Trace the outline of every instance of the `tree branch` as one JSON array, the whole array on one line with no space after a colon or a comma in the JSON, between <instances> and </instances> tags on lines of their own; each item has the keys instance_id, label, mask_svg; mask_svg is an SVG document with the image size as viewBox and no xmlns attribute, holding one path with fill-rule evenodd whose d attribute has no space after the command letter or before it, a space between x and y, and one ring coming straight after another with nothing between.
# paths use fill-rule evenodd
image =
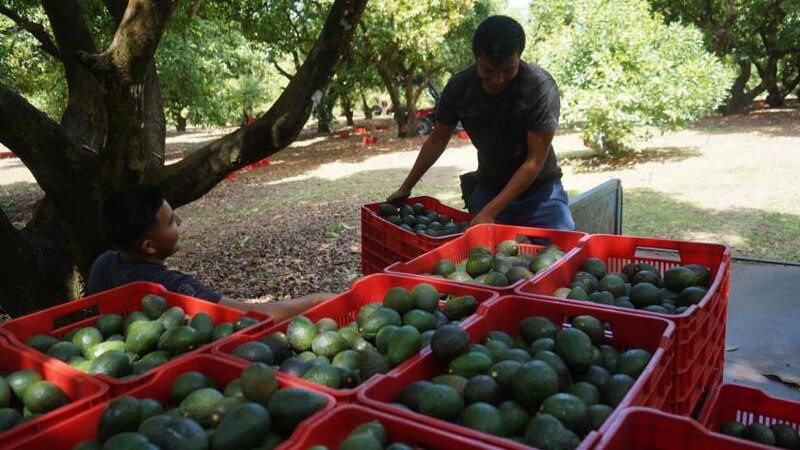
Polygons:
<instances>
[{"instance_id":1,"label":"tree branch","mask_svg":"<svg viewBox=\"0 0 800 450\"><path fill-rule=\"evenodd\" d=\"M148 71L148 67L153 58L169 18L174 10L175 0L130 0L113 39L107 50L100 54L90 54L86 52L79 52L79 58L88 67L96 73L116 79L119 84L125 86L132 86L142 83Z\"/></svg>"},{"instance_id":2,"label":"tree branch","mask_svg":"<svg viewBox=\"0 0 800 450\"><path fill-rule=\"evenodd\" d=\"M289 80L291 81L292 77L293 77L290 73L283 69L277 61L273 61L273 66L278 72Z\"/></svg>"},{"instance_id":3,"label":"tree branch","mask_svg":"<svg viewBox=\"0 0 800 450\"><path fill-rule=\"evenodd\" d=\"M63 64L68 90L68 103L61 120L61 126L73 142L99 150L105 139L107 128L106 115L102 95L104 90L101 82L74 57L78 51L95 53L96 49L92 36L83 18L83 13L80 6L76 0L43 0L42 4L48 17L60 50L60 59Z\"/></svg>"},{"instance_id":4,"label":"tree branch","mask_svg":"<svg viewBox=\"0 0 800 450\"><path fill-rule=\"evenodd\" d=\"M8 17L23 29L27 31L40 43L40 48L47 54L57 59L61 59L59 51L57 47L45 29L42 25L23 18L8 7L0 5L0 14L4 15Z\"/></svg>"},{"instance_id":5,"label":"tree branch","mask_svg":"<svg viewBox=\"0 0 800 450\"><path fill-rule=\"evenodd\" d=\"M72 142L58 124L39 111L19 95L0 83L0 117L4 118L0 123L0 142L16 153L31 172L42 189L50 195L54 205L66 217L84 214L84 211L77 211L68 194L72 192L84 192L87 196L92 190L89 173L95 169L96 154ZM68 190L63 186L71 186Z\"/></svg>"},{"instance_id":6,"label":"tree branch","mask_svg":"<svg viewBox=\"0 0 800 450\"><path fill-rule=\"evenodd\" d=\"M195 200L210 190L229 173L247 164L260 160L281 150L295 140L310 116L314 102L327 86L352 39L355 27L361 19L367 0L335 0L330 9L322 31L306 59L281 95L267 112L250 126L240 129L199 149L180 162L166 167L148 177L148 181L155 182L162 185L170 202L177 207Z\"/></svg>"}]
</instances>

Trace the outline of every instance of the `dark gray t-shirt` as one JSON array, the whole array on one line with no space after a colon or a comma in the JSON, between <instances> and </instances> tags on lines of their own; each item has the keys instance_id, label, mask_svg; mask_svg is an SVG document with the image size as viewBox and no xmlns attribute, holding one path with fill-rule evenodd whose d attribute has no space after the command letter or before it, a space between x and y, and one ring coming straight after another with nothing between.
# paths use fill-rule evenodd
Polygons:
<instances>
[{"instance_id":1,"label":"dark gray t-shirt","mask_svg":"<svg viewBox=\"0 0 800 450\"><path fill-rule=\"evenodd\" d=\"M152 263L124 260L118 251L106 251L96 259L91 268L87 285L87 291L89 295L108 290L129 283L137 281L144 281L162 284L167 290L178 293L218 303L222 295L204 286L192 276Z\"/></svg>"},{"instance_id":2,"label":"dark gray t-shirt","mask_svg":"<svg viewBox=\"0 0 800 450\"><path fill-rule=\"evenodd\" d=\"M490 95L483 90L475 65L466 68L453 75L443 90L437 109L437 121L447 125L455 125L459 120L478 151L478 170L481 185L500 188L506 185L527 156L527 132L540 132L555 131L558 126L560 111L560 101L556 83L552 76L542 68L520 61L518 74L504 91L497 95ZM551 144L542 171L534 182L534 186L559 179L561 173Z\"/></svg>"}]
</instances>

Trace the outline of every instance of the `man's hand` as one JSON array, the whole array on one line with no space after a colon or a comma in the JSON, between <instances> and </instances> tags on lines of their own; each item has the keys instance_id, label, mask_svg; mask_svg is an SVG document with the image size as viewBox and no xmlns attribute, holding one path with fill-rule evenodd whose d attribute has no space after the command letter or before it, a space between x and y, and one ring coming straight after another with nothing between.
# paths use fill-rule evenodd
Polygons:
<instances>
[{"instance_id":1,"label":"man's hand","mask_svg":"<svg viewBox=\"0 0 800 450\"><path fill-rule=\"evenodd\" d=\"M336 294L324 292L319 292L287 300L280 301L276 300L259 303L244 302L226 297L222 298L219 303L220 304L245 311L253 310L262 312L269 315L274 319L276 323L303 313L309 309L335 296Z\"/></svg>"},{"instance_id":2,"label":"man's hand","mask_svg":"<svg viewBox=\"0 0 800 450\"><path fill-rule=\"evenodd\" d=\"M399 189L386 198L386 202L392 204L396 206L400 204L406 200L410 196L410 192L403 189Z\"/></svg>"},{"instance_id":3,"label":"man's hand","mask_svg":"<svg viewBox=\"0 0 800 450\"><path fill-rule=\"evenodd\" d=\"M495 216L485 212L481 210L477 215L473 217L469 224L469 227L480 224L489 223L495 223Z\"/></svg>"}]
</instances>

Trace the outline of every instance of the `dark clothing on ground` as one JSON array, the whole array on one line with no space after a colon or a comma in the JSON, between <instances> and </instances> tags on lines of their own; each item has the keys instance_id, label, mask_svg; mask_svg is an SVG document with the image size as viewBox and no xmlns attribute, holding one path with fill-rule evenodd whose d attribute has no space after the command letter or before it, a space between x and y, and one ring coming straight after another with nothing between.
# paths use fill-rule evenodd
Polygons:
<instances>
[{"instance_id":1,"label":"dark clothing on ground","mask_svg":"<svg viewBox=\"0 0 800 450\"><path fill-rule=\"evenodd\" d=\"M560 112L560 102L556 84L551 75L542 68L520 61L518 74L499 95L490 95L483 90L475 64L454 74L445 87L437 107L437 120L446 125L456 125L459 120L478 151L478 170L481 186L493 188L503 188L528 156L527 132L548 132L557 130ZM561 178L561 173L551 144L541 172L534 182L534 186L544 185Z\"/></svg>"},{"instance_id":2,"label":"dark clothing on ground","mask_svg":"<svg viewBox=\"0 0 800 450\"><path fill-rule=\"evenodd\" d=\"M158 264L145 262L124 260L119 251L107 251L96 259L91 268L87 285L87 294L93 294L107 290L129 283L137 281L144 281L162 284L167 290L178 293L215 302L221 299L222 295L206 287L190 275L175 271Z\"/></svg>"}]
</instances>

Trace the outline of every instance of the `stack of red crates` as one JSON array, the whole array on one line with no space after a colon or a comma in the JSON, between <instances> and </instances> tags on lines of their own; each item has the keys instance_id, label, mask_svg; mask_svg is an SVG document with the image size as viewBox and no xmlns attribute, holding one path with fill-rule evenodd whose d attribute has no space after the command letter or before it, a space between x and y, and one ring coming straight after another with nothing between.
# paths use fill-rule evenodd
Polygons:
<instances>
[{"instance_id":1,"label":"stack of red crates","mask_svg":"<svg viewBox=\"0 0 800 450\"><path fill-rule=\"evenodd\" d=\"M434 286L438 292L456 296L471 295L481 304L495 299L498 295L493 291L484 289L479 286L468 286L441 280L425 280L414 277L386 274L373 274L355 282L349 290L307 311L302 315L314 322L324 318L330 318L336 320L338 326L343 326L356 319L359 311L363 306L373 302L381 303L387 291L394 287L402 287L409 291L422 282L426 282ZM233 338L214 346L211 351L214 355L243 361L230 354L235 348L247 342L256 341L275 332L285 332L291 319L289 319L258 332ZM358 392L363 389L364 384L348 389L334 389L286 375L300 385L332 395L341 403L355 402ZM416 358L412 356L391 371L400 370L413 362Z\"/></svg>"},{"instance_id":2,"label":"stack of red crates","mask_svg":"<svg viewBox=\"0 0 800 450\"><path fill-rule=\"evenodd\" d=\"M460 236L460 234L438 237L432 237L427 235L411 232L380 217L378 212L380 203L373 203L362 206L361 212L362 274L367 275L384 271L385 267L393 263L408 261ZM455 222L470 221L471 217L467 212L450 207L431 197L421 196L407 199L406 204L420 203L427 209L449 216Z\"/></svg>"},{"instance_id":3,"label":"stack of red crates","mask_svg":"<svg viewBox=\"0 0 800 450\"><path fill-rule=\"evenodd\" d=\"M5 431L0 431L0 447L4 448L8 445L24 440L68 419L81 412L108 399L109 395L109 390L107 386L88 375L82 374L56 360L33 351L27 352L12 346L0 335L0 374L9 374L19 370L32 370L40 374L43 380L51 382L59 388L71 401L67 404L37 418L19 424Z\"/></svg>"},{"instance_id":4,"label":"stack of red crates","mask_svg":"<svg viewBox=\"0 0 800 450\"><path fill-rule=\"evenodd\" d=\"M308 422L300 427L293 437L293 443L285 450L304 450L317 445L323 445L330 449L337 449L353 429L366 422L378 421L386 428L388 436L390 442L401 442L414 448L466 450L499 450L503 447L497 447L459 435L370 408L357 405L344 405L326 413Z\"/></svg>"},{"instance_id":5,"label":"stack of red crates","mask_svg":"<svg viewBox=\"0 0 800 450\"><path fill-rule=\"evenodd\" d=\"M239 376L247 365L209 355L198 354L181 360L174 364L155 369L148 380L126 394L139 399L148 398L156 400L167 408L172 405L171 387L177 377L187 372L196 371L204 374L212 378L223 387ZM97 425L104 410L110 402L103 402L84 412L75 411L72 415L65 417L58 423L36 434L31 433L25 439L21 439L10 445L3 441L3 448L7 450L22 450L56 448L72 448L81 441L97 439ZM336 403L335 399L322 393L326 397L327 403L325 407L306 421L311 421L333 409ZM280 387L301 387L278 372L277 377ZM286 450L293 441L291 437L277 448Z\"/></svg>"},{"instance_id":6,"label":"stack of red crates","mask_svg":"<svg viewBox=\"0 0 800 450\"><path fill-rule=\"evenodd\" d=\"M704 429L700 424L688 417L674 415L653 409L636 407L626 409L603 435L594 450L625 450L636 449L659 450L751 450L771 448Z\"/></svg>"},{"instance_id":7,"label":"stack of red crates","mask_svg":"<svg viewBox=\"0 0 800 450\"><path fill-rule=\"evenodd\" d=\"M756 422L769 426L780 423L787 424L797 431L800 426L800 402L791 400L773 397L756 388L730 383L725 383L715 388L707 399L699 416L700 423L710 431L718 431L725 421L737 421L746 426Z\"/></svg>"},{"instance_id":8,"label":"stack of red crates","mask_svg":"<svg viewBox=\"0 0 800 450\"><path fill-rule=\"evenodd\" d=\"M676 326L673 366L673 390L667 411L685 415L692 412L704 394L721 382L724 359L724 346L729 290L730 264L730 248L724 245L613 235L593 235L588 237L556 267L546 272L542 277L530 280L517 288L516 292L521 295L537 295L552 296L556 289L570 285L573 275L588 258L599 258L605 262L608 272L620 272L626 264L634 262L646 262L657 268L661 274L672 267L694 263L708 266L712 274L712 281L707 294L699 304L691 306L684 314L670 315L637 310L641 314L656 316L672 321ZM621 311L627 309L605 305L602 307ZM568 303L576 300L558 299Z\"/></svg>"},{"instance_id":9,"label":"stack of red crates","mask_svg":"<svg viewBox=\"0 0 800 450\"><path fill-rule=\"evenodd\" d=\"M642 347L652 355L648 365L616 409L599 430L600 435L607 430L625 407L638 405L662 408L667 402L671 383L669 371L674 324L661 318L649 317L633 312L612 311L591 305L579 303L564 303L541 298L517 296L503 296L481 305L475 318L463 323L472 343L478 343L489 330L500 330L512 334L518 334L519 321L528 316L544 316L558 324L563 324L571 318L582 315L590 315L610 324L610 344L619 350ZM447 364L437 361L427 347L421 357L402 370L369 381L366 386L357 396L360 402L376 410L407 419L409 422L422 424L499 447L521 450L529 447L514 442L410 411L393 405L405 386L419 380L428 380L447 371ZM590 433L581 444L581 449L592 448L598 433Z\"/></svg>"},{"instance_id":10,"label":"stack of red crates","mask_svg":"<svg viewBox=\"0 0 800 450\"><path fill-rule=\"evenodd\" d=\"M582 232L569 231L502 225L482 224L470 228L461 236L405 263L401 262L393 264L384 270L388 273L414 275L418 276L431 273L436 263L442 259L448 259L457 264L467 259L471 248L480 245L485 246L493 251L496 245L505 240L515 240L521 237L528 238L533 244L519 244L519 253L535 257L546 245L551 244L558 246L565 254L560 260L565 260L567 254L577 249L579 244L586 234ZM515 288L527 282L534 282L548 271L546 270L528 280L520 280L508 286L485 286L503 295L512 294ZM556 261L552 267L558 265L560 261Z\"/></svg>"},{"instance_id":11,"label":"stack of red crates","mask_svg":"<svg viewBox=\"0 0 800 450\"><path fill-rule=\"evenodd\" d=\"M77 374L81 373L67 364L49 357L24 344L27 339L36 334L42 334L61 338L72 330L94 325L100 315L113 313L126 316L132 312L140 309L141 299L148 294L154 294L163 297L169 306L180 306L189 316L205 311L217 324L223 322L234 322L243 316L257 319L259 323L234 333L230 338L240 334L254 333L272 324L272 318L265 314L255 311L245 312L203 300L168 291L158 283L136 282L80 299L72 301L0 324L0 335L4 336L12 346L23 352L50 359L52 363ZM102 374L93 376L109 387L112 395L119 395L146 381L148 373L140 375L117 379ZM203 353L211 349L211 344L206 344L190 352L177 356L165 364L171 364L192 354Z\"/></svg>"}]
</instances>

